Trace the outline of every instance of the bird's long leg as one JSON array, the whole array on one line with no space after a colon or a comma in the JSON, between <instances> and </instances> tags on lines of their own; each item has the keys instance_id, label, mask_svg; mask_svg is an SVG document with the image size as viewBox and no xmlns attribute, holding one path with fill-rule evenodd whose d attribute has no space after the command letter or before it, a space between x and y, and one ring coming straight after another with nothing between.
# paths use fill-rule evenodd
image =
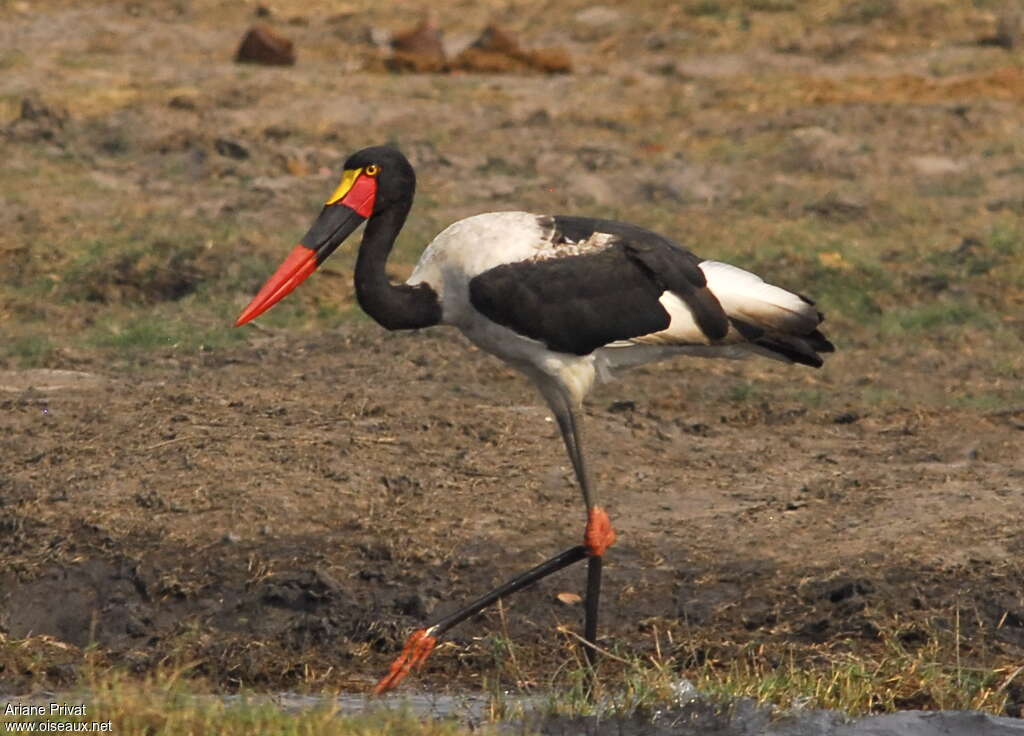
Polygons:
<instances>
[{"instance_id":1,"label":"bird's long leg","mask_svg":"<svg viewBox=\"0 0 1024 736\"><path fill-rule=\"evenodd\" d=\"M386 676L374 687L374 694L381 694L393 688L414 668L422 664L432 651L440 637L451 628L497 601L587 557L590 552L584 544L568 549L507 582L455 612L438 620L424 628L414 631L407 640L402 652L392 664Z\"/></svg>"},{"instance_id":2,"label":"bird's long leg","mask_svg":"<svg viewBox=\"0 0 1024 736\"><path fill-rule=\"evenodd\" d=\"M604 551L615 542L615 535L605 510L595 504L593 488L582 445L582 423L578 412L564 396L546 394L555 416L576 475L587 510L587 521L584 542L589 558L585 605L584 638L588 645L585 649L585 655L592 674L595 670L597 654L596 646L603 559Z\"/></svg>"},{"instance_id":3,"label":"bird's long leg","mask_svg":"<svg viewBox=\"0 0 1024 736\"><path fill-rule=\"evenodd\" d=\"M393 688L414 668L422 664L436 645L437 641L446 631L500 599L534 583L584 558L588 558L588 574L585 607L584 637L589 646L584 650L592 675L596 662L596 640L603 554L615 542L615 534L605 511L593 503L592 485L581 444L581 423L577 412L566 395L541 382L542 390L556 417L587 508L587 521L584 544L568 549L509 581L457 611L424 628L414 631L408 638L401 654L392 664L387 674L374 688L374 694L381 694Z\"/></svg>"}]
</instances>

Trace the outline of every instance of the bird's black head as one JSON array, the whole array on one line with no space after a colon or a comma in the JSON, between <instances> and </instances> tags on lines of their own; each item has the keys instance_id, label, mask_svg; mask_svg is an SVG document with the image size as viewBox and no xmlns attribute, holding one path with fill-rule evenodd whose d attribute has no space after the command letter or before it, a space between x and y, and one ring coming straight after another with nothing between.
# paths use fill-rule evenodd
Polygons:
<instances>
[{"instance_id":1,"label":"bird's black head","mask_svg":"<svg viewBox=\"0 0 1024 736\"><path fill-rule=\"evenodd\" d=\"M360 150L348 157L344 164L344 173L339 190L345 186L346 180L356 172L361 172L361 176L372 176L376 183L375 196L371 214L380 213L396 205L409 206L414 193L416 180L413 168L406 157L397 149L387 146L372 146Z\"/></svg>"},{"instance_id":2,"label":"bird's black head","mask_svg":"<svg viewBox=\"0 0 1024 736\"><path fill-rule=\"evenodd\" d=\"M320 214L288 258L267 282L236 322L239 326L259 315L289 293L321 264L350 235L368 218L380 225L389 222L397 231L411 207L415 186L415 176L412 166L399 150L386 146L372 146L354 153L345 162L341 182L326 202Z\"/></svg>"}]
</instances>

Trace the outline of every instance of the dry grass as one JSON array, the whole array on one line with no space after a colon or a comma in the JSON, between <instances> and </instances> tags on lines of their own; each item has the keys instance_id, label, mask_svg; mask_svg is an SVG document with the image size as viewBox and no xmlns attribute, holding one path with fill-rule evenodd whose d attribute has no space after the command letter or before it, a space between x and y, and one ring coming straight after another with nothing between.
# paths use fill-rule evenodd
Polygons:
<instances>
[{"instance_id":1,"label":"dry grass","mask_svg":"<svg viewBox=\"0 0 1024 736\"><path fill-rule=\"evenodd\" d=\"M699 648L692 644L679 651L669 637L655 637L655 649L646 657L605 650L598 691L591 690L576 634L563 630L567 663L545 683L531 682L526 673L531 663L519 661L531 655L499 634L484 644L494 665L488 686L492 697L490 715L493 723L521 720L526 714L523 704L509 692L547 697L543 712L566 717L582 715L622 716L682 705L698 693L726 703L740 697L778 708L827 708L857 716L906 709L979 710L1003 715L1009 688L1024 672L1018 662L978 667L968 664L955 631L952 637L936 628L881 631L877 648L870 654L845 652L841 641L815 648L765 645L747 646L722 657L693 662ZM353 717L332 706L333 692L321 692L325 705L291 713L258 696L225 699L198 694L209 690L192 666L163 667L142 678L105 666L92 656L81 678L61 699L68 703L88 702L88 715L60 717L66 722L110 721L113 733L170 736L181 734L289 734L315 736L323 734L438 736L468 732L457 720L437 720L415 716L409 711L382 709ZM0 645L27 647L25 642L4 641Z\"/></svg>"},{"instance_id":2,"label":"dry grass","mask_svg":"<svg viewBox=\"0 0 1024 736\"><path fill-rule=\"evenodd\" d=\"M324 693L323 705L290 712L259 696L243 696L229 700L200 693L210 690L186 668L161 668L142 679L105 668L87 669L77 689L45 700L87 706L85 716L21 717L0 715L0 723L104 723L106 732L131 736L181 736L275 734L282 736L373 736L380 734L399 736L447 736L469 732L458 721L418 717L409 711L383 708L358 715L350 715L333 705L332 693Z\"/></svg>"},{"instance_id":3,"label":"dry grass","mask_svg":"<svg viewBox=\"0 0 1024 736\"><path fill-rule=\"evenodd\" d=\"M563 668L538 691L549 694L551 711L565 715L604 713L630 714L675 705L699 694L727 702L743 697L783 709L800 708L830 709L856 716L910 709L933 710L978 710L1005 715L1011 687L1024 673L1020 663L1005 659L997 664L987 659L981 666L966 654L958 631L910 626L879 631L876 647L851 651L842 640L812 647L787 644L752 644L730 647L717 640L702 646L694 640L679 648L668 637L655 639L653 651L645 657L605 650L597 693L590 688L576 634L565 631L567 659L576 663ZM516 658L516 647L505 639L494 645L502 655L496 661L501 673L491 684L496 703L502 703L502 686L530 684ZM495 708L501 716L517 715L515 708Z\"/></svg>"}]
</instances>

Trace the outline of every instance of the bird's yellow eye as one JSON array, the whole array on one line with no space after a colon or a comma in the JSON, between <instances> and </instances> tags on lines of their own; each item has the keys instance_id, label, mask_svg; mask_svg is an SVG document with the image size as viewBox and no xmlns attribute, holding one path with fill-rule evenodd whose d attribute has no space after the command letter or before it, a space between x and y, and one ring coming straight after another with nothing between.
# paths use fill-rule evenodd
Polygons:
<instances>
[{"instance_id":1,"label":"bird's yellow eye","mask_svg":"<svg viewBox=\"0 0 1024 736\"><path fill-rule=\"evenodd\" d=\"M380 170L379 166L375 164L370 164L364 168L364 173L369 176L374 177L378 175Z\"/></svg>"}]
</instances>

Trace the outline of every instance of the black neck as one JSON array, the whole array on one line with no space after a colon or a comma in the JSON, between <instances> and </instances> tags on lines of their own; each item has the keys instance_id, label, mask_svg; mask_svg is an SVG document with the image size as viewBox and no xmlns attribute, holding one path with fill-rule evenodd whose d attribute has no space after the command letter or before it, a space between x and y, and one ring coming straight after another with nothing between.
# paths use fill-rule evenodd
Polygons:
<instances>
[{"instance_id":1,"label":"black neck","mask_svg":"<svg viewBox=\"0 0 1024 736\"><path fill-rule=\"evenodd\" d=\"M355 283L357 299L363 310L384 327L390 330L421 328L438 324L441 318L441 309L436 292L428 284L410 285L391 283L386 272L386 262L408 213L411 199L408 206L394 206L382 213L373 215L367 222L355 269Z\"/></svg>"}]
</instances>

